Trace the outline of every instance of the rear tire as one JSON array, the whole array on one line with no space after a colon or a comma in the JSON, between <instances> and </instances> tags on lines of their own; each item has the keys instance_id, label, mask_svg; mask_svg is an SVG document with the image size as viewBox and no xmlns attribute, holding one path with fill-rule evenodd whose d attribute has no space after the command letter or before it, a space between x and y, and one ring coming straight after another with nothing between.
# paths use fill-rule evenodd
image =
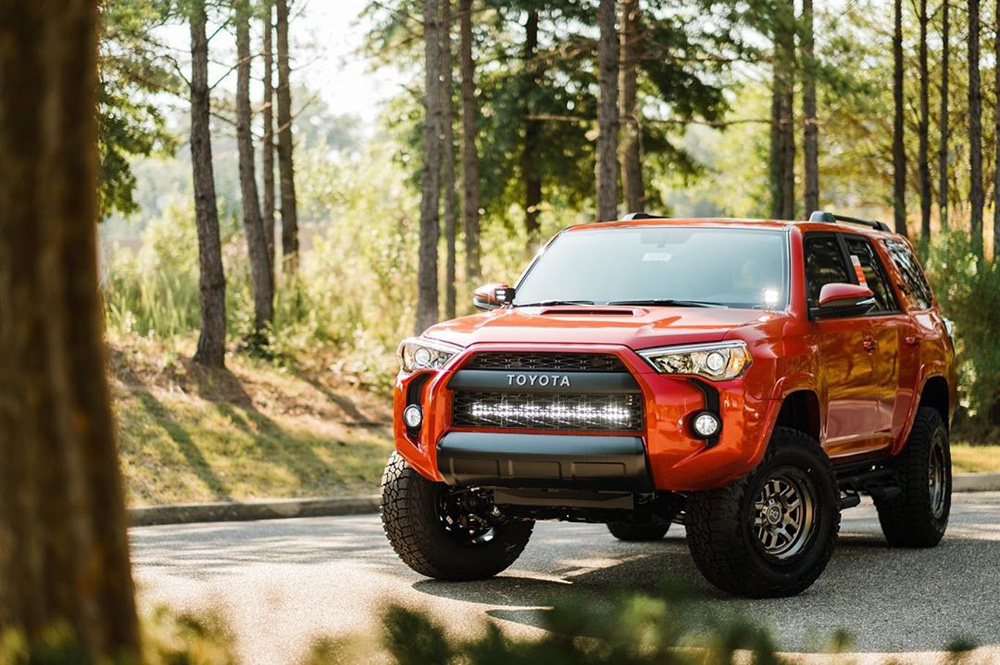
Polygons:
<instances>
[{"instance_id":1,"label":"rear tire","mask_svg":"<svg viewBox=\"0 0 1000 665\"><path fill-rule=\"evenodd\" d=\"M437 579L459 581L488 579L505 570L518 558L529 540L534 522L507 519L475 490L455 488L428 480L411 468L399 454L394 451L383 473L381 519L387 538L401 560L417 573Z\"/></svg>"},{"instance_id":2,"label":"rear tire","mask_svg":"<svg viewBox=\"0 0 1000 665\"><path fill-rule=\"evenodd\" d=\"M898 547L932 547L939 543L946 530L950 513L952 484L950 448L947 429L941 416L935 409L924 407L919 409L904 450L896 460L897 477L902 493L895 497L874 500L882 529L890 545Z\"/></svg>"},{"instance_id":3,"label":"rear tire","mask_svg":"<svg viewBox=\"0 0 1000 665\"><path fill-rule=\"evenodd\" d=\"M778 426L772 435L768 450L758 467L749 475L723 488L693 493L688 497L685 521L688 545L697 567L712 584L732 594L754 598L793 596L811 586L826 567L833 553L840 525L839 493L833 468L827 455L813 439L801 432Z\"/></svg>"},{"instance_id":4,"label":"rear tire","mask_svg":"<svg viewBox=\"0 0 1000 665\"><path fill-rule=\"evenodd\" d=\"M655 519L653 522L643 523L626 522L622 521L616 522L608 522L607 527L610 533L618 540L629 542L651 542L661 540L669 530L670 522Z\"/></svg>"}]
</instances>

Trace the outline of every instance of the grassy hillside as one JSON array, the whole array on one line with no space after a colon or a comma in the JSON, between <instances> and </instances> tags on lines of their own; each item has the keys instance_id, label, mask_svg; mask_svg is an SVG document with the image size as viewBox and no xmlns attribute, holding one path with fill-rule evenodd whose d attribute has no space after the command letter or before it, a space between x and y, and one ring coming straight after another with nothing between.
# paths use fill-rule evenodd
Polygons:
<instances>
[{"instance_id":1,"label":"grassy hillside","mask_svg":"<svg viewBox=\"0 0 1000 665\"><path fill-rule=\"evenodd\" d=\"M119 424L119 438L129 504L135 506L167 503L364 494L374 492L383 466L391 451L390 400L356 388L338 372L321 365L290 370L240 356L230 357L226 371L208 371L189 361L190 353L173 353L148 342L131 341L127 344L113 344L111 354L113 397Z\"/></svg>"},{"instance_id":2,"label":"grassy hillside","mask_svg":"<svg viewBox=\"0 0 1000 665\"><path fill-rule=\"evenodd\" d=\"M168 348L150 341L132 339L111 343L112 386L120 433L120 446L130 505L366 494L376 491L382 468L391 450L391 406L389 397L360 387L350 374L328 360L313 359L291 369L237 355L229 358L227 371L209 371L189 361L192 348ZM1000 446L973 446L955 443L953 455L956 472L1000 471Z\"/></svg>"}]
</instances>

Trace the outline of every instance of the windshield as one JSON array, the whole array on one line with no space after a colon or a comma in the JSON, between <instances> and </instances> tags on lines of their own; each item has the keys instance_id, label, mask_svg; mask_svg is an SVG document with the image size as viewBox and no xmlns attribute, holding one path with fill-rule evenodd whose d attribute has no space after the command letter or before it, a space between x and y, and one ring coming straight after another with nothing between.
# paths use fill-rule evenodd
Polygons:
<instances>
[{"instance_id":1,"label":"windshield","mask_svg":"<svg viewBox=\"0 0 1000 665\"><path fill-rule=\"evenodd\" d=\"M738 228L647 227L643 228L617 228L571 231L560 234L530 268L517 289L514 306L538 304L613 304L697 306L716 306L769 309L783 309L787 302L788 278L786 236L785 232Z\"/></svg>"}]
</instances>

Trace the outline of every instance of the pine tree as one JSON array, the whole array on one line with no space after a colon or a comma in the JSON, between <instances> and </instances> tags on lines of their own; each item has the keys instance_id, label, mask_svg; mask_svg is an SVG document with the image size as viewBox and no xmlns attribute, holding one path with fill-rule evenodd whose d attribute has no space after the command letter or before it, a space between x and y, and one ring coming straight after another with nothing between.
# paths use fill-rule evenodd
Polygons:
<instances>
[{"instance_id":1,"label":"pine tree","mask_svg":"<svg viewBox=\"0 0 1000 665\"><path fill-rule=\"evenodd\" d=\"M617 163L616 159L618 123L618 37L615 24L616 10L614 0L600 0L598 18L600 33L598 45L599 73L599 90L597 157L595 170L596 182L597 218L600 222L617 219Z\"/></svg>"}]
</instances>

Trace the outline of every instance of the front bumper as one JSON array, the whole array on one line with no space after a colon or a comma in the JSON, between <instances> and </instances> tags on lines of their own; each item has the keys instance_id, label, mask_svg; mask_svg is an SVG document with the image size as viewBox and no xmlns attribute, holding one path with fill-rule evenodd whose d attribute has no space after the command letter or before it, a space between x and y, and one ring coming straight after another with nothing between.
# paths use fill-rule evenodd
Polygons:
<instances>
[{"instance_id":1,"label":"front bumper","mask_svg":"<svg viewBox=\"0 0 1000 665\"><path fill-rule=\"evenodd\" d=\"M646 463L645 448L640 436L587 436L556 434L529 434L509 432L473 432L453 431L443 436L437 446L437 466L442 477L448 485L519 488L565 488L608 491L613 490L649 492L654 488Z\"/></svg>"},{"instance_id":2,"label":"front bumper","mask_svg":"<svg viewBox=\"0 0 1000 665\"><path fill-rule=\"evenodd\" d=\"M695 436L689 427L692 417L707 406L708 394L688 377L660 375L630 348L616 345L550 344L475 344L455 356L443 370L398 377L395 385L394 426L396 448L409 464L429 479L450 484L494 487L556 488L645 491L657 490L692 491L722 486L750 472L762 457L777 411L770 397L774 376L765 363L754 363L741 378L725 382L713 382L723 426L717 439L709 442ZM464 428L453 426L451 379L473 354L492 351L614 354L624 363L641 390L645 415L642 431L630 433L521 431ZM408 430L401 418L408 399L420 402L425 418L419 430Z\"/></svg>"}]
</instances>

